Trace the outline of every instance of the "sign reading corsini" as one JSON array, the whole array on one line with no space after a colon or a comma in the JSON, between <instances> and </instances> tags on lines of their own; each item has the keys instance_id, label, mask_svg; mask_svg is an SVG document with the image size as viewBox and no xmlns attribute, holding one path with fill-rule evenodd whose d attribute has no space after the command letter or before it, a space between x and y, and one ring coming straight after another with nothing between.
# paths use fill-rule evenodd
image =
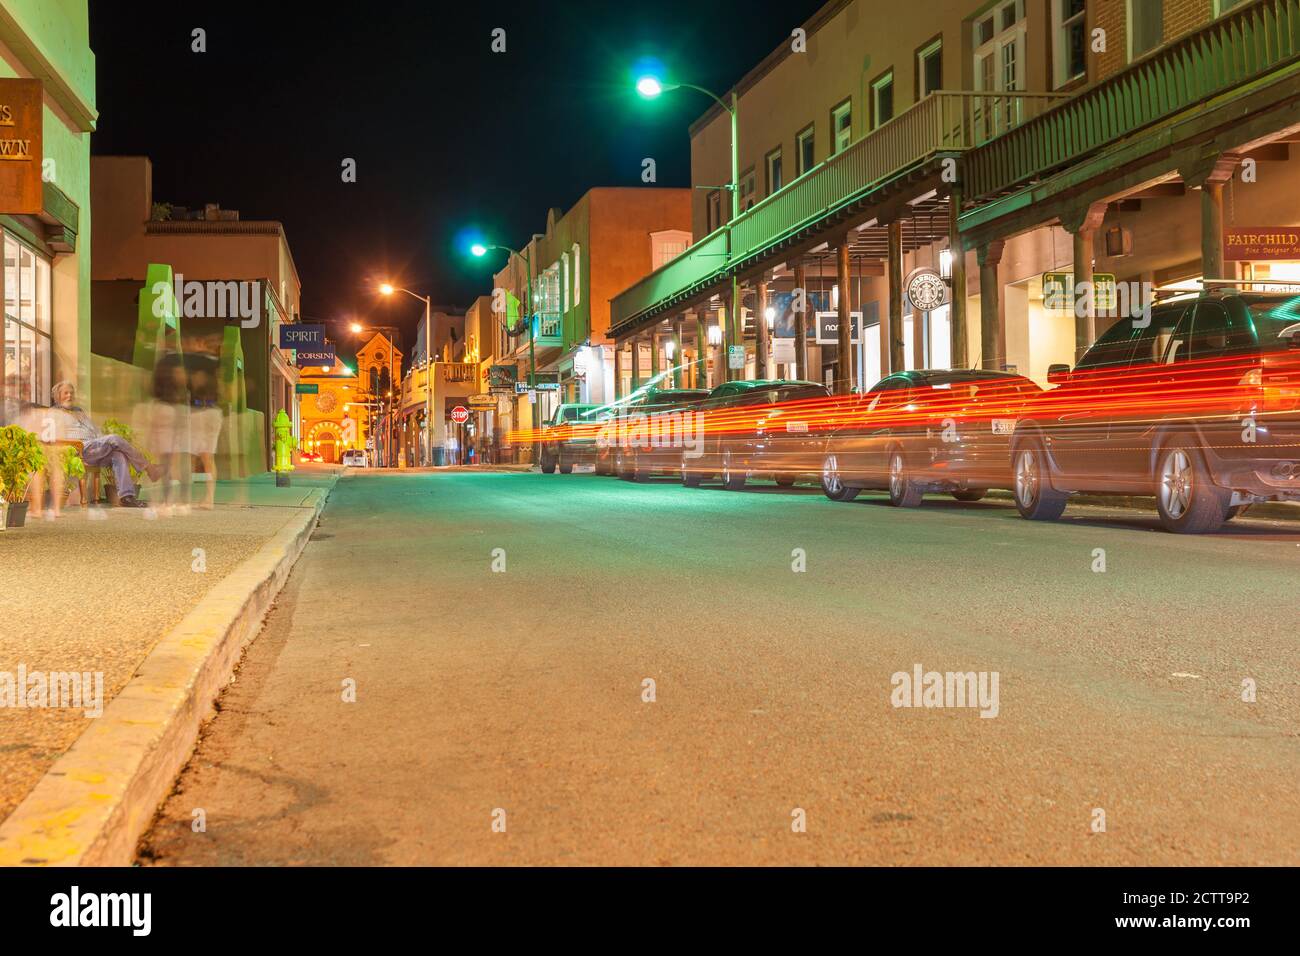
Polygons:
<instances>
[{"instance_id":1,"label":"sign reading corsini","mask_svg":"<svg viewBox=\"0 0 1300 956\"><path fill-rule=\"evenodd\" d=\"M43 200L42 177L42 136L43 102L41 81L34 79L0 79L0 213L18 215L39 215L42 211Z\"/></svg>"},{"instance_id":2,"label":"sign reading corsini","mask_svg":"<svg viewBox=\"0 0 1300 956\"><path fill-rule=\"evenodd\" d=\"M1225 230L1224 252L1227 261L1257 260L1300 260L1300 227L1275 226L1271 227L1230 227Z\"/></svg>"}]
</instances>

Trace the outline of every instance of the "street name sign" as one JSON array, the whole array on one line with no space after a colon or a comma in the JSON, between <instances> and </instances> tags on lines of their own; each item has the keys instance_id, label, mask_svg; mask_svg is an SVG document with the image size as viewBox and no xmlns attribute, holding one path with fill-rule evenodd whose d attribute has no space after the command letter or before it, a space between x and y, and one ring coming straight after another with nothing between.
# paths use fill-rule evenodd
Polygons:
<instances>
[{"instance_id":1,"label":"street name sign","mask_svg":"<svg viewBox=\"0 0 1300 956\"><path fill-rule=\"evenodd\" d=\"M295 388L295 392L302 395L315 394L319 394L319 384L315 383L296 383Z\"/></svg>"}]
</instances>

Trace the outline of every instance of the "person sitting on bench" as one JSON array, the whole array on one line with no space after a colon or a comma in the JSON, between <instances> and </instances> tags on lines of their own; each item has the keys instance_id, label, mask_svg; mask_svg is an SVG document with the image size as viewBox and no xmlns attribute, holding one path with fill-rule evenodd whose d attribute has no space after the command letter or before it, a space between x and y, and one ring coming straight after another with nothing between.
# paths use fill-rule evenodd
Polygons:
<instances>
[{"instance_id":1,"label":"person sitting on bench","mask_svg":"<svg viewBox=\"0 0 1300 956\"><path fill-rule=\"evenodd\" d=\"M139 508L148 506L136 498L137 488L131 474L132 465L138 471L147 474L151 481L156 481L163 472L163 465L150 463L142 453L119 435L102 433L84 410L74 404L76 396L75 387L65 380L55 385L51 391L55 407L66 413L68 419L60 437L82 442L81 459L87 468L108 467L112 469L120 505L124 507Z\"/></svg>"}]
</instances>

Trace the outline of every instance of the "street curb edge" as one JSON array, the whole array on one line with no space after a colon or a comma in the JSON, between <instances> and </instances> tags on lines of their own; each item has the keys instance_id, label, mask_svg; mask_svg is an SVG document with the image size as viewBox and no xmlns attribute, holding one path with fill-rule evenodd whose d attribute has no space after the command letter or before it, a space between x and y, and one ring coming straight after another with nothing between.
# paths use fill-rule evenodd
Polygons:
<instances>
[{"instance_id":1,"label":"street curb edge","mask_svg":"<svg viewBox=\"0 0 1300 956\"><path fill-rule=\"evenodd\" d=\"M127 866L133 862L136 846L193 751L201 725L212 713L216 698L225 687L245 647L257 636L264 618L302 552L338 479L314 491L298 516L218 584L153 648L128 682L0 826L0 866Z\"/></svg>"}]
</instances>

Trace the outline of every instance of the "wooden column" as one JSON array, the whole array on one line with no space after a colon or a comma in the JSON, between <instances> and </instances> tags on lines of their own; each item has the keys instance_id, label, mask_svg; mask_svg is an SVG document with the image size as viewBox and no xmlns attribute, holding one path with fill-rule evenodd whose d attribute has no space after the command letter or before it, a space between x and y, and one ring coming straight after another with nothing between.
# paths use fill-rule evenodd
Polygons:
<instances>
[{"instance_id":1,"label":"wooden column","mask_svg":"<svg viewBox=\"0 0 1300 956\"><path fill-rule=\"evenodd\" d=\"M661 370L659 336L657 329L650 332L650 371L652 380L657 378ZM657 388L660 383L656 383Z\"/></svg>"},{"instance_id":2,"label":"wooden column","mask_svg":"<svg viewBox=\"0 0 1300 956\"><path fill-rule=\"evenodd\" d=\"M707 322L702 313L696 311L696 345L694 359L694 367L693 388L706 388L710 387L707 364L709 352L709 347L707 337Z\"/></svg>"},{"instance_id":3,"label":"wooden column","mask_svg":"<svg viewBox=\"0 0 1300 956\"><path fill-rule=\"evenodd\" d=\"M1195 162L1178 170L1186 188L1199 188L1201 192L1201 228L1202 276L1207 279L1235 278L1235 275L1228 275L1223 246L1223 186L1235 173L1241 162L1241 155L1233 153L1205 155Z\"/></svg>"},{"instance_id":4,"label":"wooden column","mask_svg":"<svg viewBox=\"0 0 1300 956\"><path fill-rule=\"evenodd\" d=\"M730 369L729 351L730 346L734 344L744 344L737 340L734 314L736 310L737 290L735 283L731 283L727 286L722 298L722 308L719 315L719 322L722 331L719 366L721 370L720 381L727 382L739 377Z\"/></svg>"},{"instance_id":5,"label":"wooden column","mask_svg":"<svg viewBox=\"0 0 1300 956\"><path fill-rule=\"evenodd\" d=\"M634 336L631 340L631 391L634 392L640 387L640 340L639 336Z\"/></svg>"},{"instance_id":6,"label":"wooden column","mask_svg":"<svg viewBox=\"0 0 1300 956\"><path fill-rule=\"evenodd\" d=\"M995 240L980 246L977 251L977 258L980 268L981 324L981 345L980 368L988 370L998 370L1000 363L999 335L1000 327L999 312L1000 282L998 269L1003 251L1003 240Z\"/></svg>"},{"instance_id":7,"label":"wooden column","mask_svg":"<svg viewBox=\"0 0 1300 956\"><path fill-rule=\"evenodd\" d=\"M680 316L673 320L672 328L673 355L671 360L673 369L672 376L672 383L674 388L682 388L682 369L684 362L684 357L682 347L682 326L683 320Z\"/></svg>"},{"instance_id":8,"label":"wooden column","mask_svg":"<svg viewBox=\"0 0 1300 956\"><path fill-rule=\"evenodd\" d=\"M755 378L760 379L769 379L773 376L770 367L771 341L766 314L768 298L768 282L765 274L756 285L755 329L756 333Z\"/></svg>"},{"instance_id":9,"label":"wooden column","mask_svg":"<svg viewBox=\"0 0 1300 956\"><path fill-rule=\"evenodd\" d=\"M614 393L613 398L616 401L622 397L622 379L623 357L623 348L621 344L615 346L614 355Z\"/></svg>"},{"instance_id":10,"label":"wooden column","mask_svg":"<svg viewBox=\"0 0 1300 956\"><path fill-rule=\"evenodd\" d=\"M903 272L902 225L901 220L896 220L888 224L888 258L887 269L889 289L889 317L888 321L889 351L889 372L896 372L905 369L905 359L902 315L903 299Z\"/></svg>"},{"instance_id":11,"label":"wooden column","mask_svg":"<svg viewBox=\"0 0 1300 956\"><path fill-rule=\"evenodd\" d=\"M794 278L796 302L802 297L803 307L794 313L795 327L795 348L796 378L803 380L812 380L809 374L807 343L808 315L806 275L806 269L802 260L794 266Z\"/></svg>"},{"instance_id":12,"label":"wooden column","mask_svg":"<svg viewBox=\"0 0 1300 956\"><path fill-rule=\"evenodd\" d=\"M962 201L962 195L959 187L954 187L949 198L949 249L952 254L950 320L952 368L968 368L968 331L966 311L967 297L966 255L958 224Z\"/></svg>"},{"instance_id":13,"label":"wooden column","mask_svg":"<svg viewBox=\"0 0 1300 956\"><path fill-rule=\"evenodd\" d=\"M836 370L834 386L835 394L848 394L852 387L852 346L851 342L852 322L852 312L849 238L847 234L840 238L837 250L838 332Z\"/></svg>"},{"instance_id":14,"label":"wooden column","mask_svg":"<svg viewBox=\"0 0 1300 956\"><path fill-rule=\"evenodd\" d=\"M1107 203L1097 202L1082 208L1077 216L1062 220L1063 225L1073 236L1073 271L1074 295L1072 304L1075 317L1075 361L1077 362L1096 339L1096 297L1094 285L1094 267L1095 235L1104 218Z\"/></svg>"}]
</instances>

